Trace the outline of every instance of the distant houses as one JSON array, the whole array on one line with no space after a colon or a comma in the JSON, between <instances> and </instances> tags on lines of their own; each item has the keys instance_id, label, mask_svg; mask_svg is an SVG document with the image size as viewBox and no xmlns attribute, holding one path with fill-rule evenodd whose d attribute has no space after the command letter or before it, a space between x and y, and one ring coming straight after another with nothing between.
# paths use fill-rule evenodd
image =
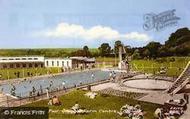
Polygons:
<instances>
[{"instance_id":1,"label":"distant houses","mask_svg":"<svg viewBox=\"0 0 190 119\"><path fill-rule=\"evenodd\" d=\"M0 57L0 69L17 68L36 68L51 67L68 68L74 69L79 68L89 68L94 66L95 62L95 58L79 57L61 58L48 58L41 56L28 56L26 57Z\"/></svg>"}]
</instances>

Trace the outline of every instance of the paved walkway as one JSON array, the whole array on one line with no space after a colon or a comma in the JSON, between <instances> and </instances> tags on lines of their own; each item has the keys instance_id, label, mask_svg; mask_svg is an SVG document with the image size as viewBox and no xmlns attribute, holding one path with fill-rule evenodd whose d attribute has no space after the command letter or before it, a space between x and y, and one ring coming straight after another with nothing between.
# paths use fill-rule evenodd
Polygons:
<instances>
[{"instance_id":1,"label":"paved walkway","mask_svg":"<svg viewBox=\"0 0 190 119\"><path fill-rule=\"evenodd\" d=\"M153 103L162 104L163 105L165 101L172 99L179 99L183 98L183 94L177 94L174 96L172 96L168 94L165 92L152 92L154 93L149 93L149 94L139 99L141 101L152 102Z\"/></svg>"},{"instance_id":2,"label":"paved walkway","mask_svg":"<svg viewBox=\"0 0 190 119\"><path fill-rule=\"evenodd\" d=\"M132 88L124 86L122 86L117 83L108 82L108 83L101 84L93 86L91 88L92 91L98 91L103 90L109 88L113 88L111 89L117 90L129 92L142 93L150 93L159 92L161 91L153 90L145 90Z\"/></svg>"},{"instance_id":3,"label":"paved walkway","mask_svg":"<svg viewBox=\"0 0 190 119\"><path fill-rule=\"evenodd\" d=\"M7 96L2 93L0 93L0 106L6 106L6 105L7 101L6 103L7 97Z\"/></svg>"},{"instance_id":4,"label":"paved walkway","mask_svg":"<svg viewBox=\"0 0 190 119\"><path fill-rule=\"evenodd\" d=\"M109 82L107 83L101 84L93 86L91 88L92 91L98 91L103 90L109 88L110 88L121 91L133 92L140 93L151 93L156 91L148 90L144 90L131 88L123 86L120 85L116 83Z\"/></svg>"},{"instance_id":5,"label":"paved walkway","mask_svg":"<svg viewBox=\"0 0 190 119\"><path fill-rule=\"evenodd\" d=\"M172 99L179 99L183 97L183 94L177 94L174 96L172 96L168 94L167 93L162 91L158 91L144 90L131 88L125 87L120 86L119 84L115 83L107 82L109 83L99 84L101 85L96 85L91 88L93 92L94 91L98 91L103 90L109 88L110 88L121 91L133 92L140 93L147 93L149 94L145 96L139 99L139 100L149 102L160 104L164 104L165 101Z\"/></svg>"},{"instance_id":6,"label":"paved walkway","mask_svg":"<svg viewBox=\"0 0 190 119\"><path fill-rule=\"evenodd\" d=\"M150 93L150 94L143 97L138 100L143 101L145 101L154 103L163 104L164 104L165 101L171 99L178 99L183 98L183 94L176 94L175 96L171 96L165 93L160 93L156 92L158 93ZM190 102L187 106L187 109L184 113L179 119L190 119ZM189 95L190 97L190 94Z\"/></svg>"}]
</instances>

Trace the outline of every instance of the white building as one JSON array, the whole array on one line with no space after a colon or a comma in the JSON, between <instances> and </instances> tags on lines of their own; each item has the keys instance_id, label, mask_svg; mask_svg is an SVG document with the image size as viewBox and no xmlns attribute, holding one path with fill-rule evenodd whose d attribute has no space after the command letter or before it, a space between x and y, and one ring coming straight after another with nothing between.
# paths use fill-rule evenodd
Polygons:
<instances>
[{"instance_id":1,"label":"white building","mask_svg":"<svg viewBox=\"0 0 190 119\"><path fill-rule=\"evenodd\" d=\"M45 67L57 67L68 68L72 68L72 59L68 58L49 58L45 59L44 63L45 61Z\"/></svg>"},{"instance_id":2,"label":"white building","mask_svg":"<svg viewBox=\"0 0 190 119\"><path fill-rule=\"evenodd\" d=\"M0 57L0 69L9 68L22 68L43 67L52 67L69 68L73 68L71 69L78 68L84 68L91 67L93 66L95 62L95 58L78 57L64 58L45 58L42 56L30 56L26 57Z\"/></svg>"},{"instance_id":3,"label":"white building","mask_svg":"<svg viewBox=\"0 0 190 119\"><path fill-rule=\"evenodd\" d=\"M44 67L44 57L35 56L32 56L28 57L0 57L0 68L25 68L40 67Z\"/></svg>"}]
</instances>

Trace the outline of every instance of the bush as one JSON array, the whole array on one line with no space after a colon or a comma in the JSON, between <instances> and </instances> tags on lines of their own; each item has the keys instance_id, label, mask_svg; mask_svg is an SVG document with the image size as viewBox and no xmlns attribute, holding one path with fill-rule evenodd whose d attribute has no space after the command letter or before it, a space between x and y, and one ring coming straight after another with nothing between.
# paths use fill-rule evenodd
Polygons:
<instances>
[{"instance_id":1,"label":"bush","mask_svg":"<svg viewBox=\"0 0 190 119\"><path fill-rule=\"evenodd\" d=\"M171 57L169 58L168 59L169 62L174 62L175 60L175 58L173 57Z\"/></svg>"},{"instance_id":2,"label":"bush","mask_svg":"<svg viewBox=\"0 0 190 119\"><path fill-rule=\"evenodd\" d=\"M107 94L101 94L102 97L109 97L109 95Z\"/></svg>"},{"instance_id":3,"label":"bush","mask_svg":"<svg viewBox=\"0 0 190 119\"><path fill-rule=\"evenodd\" d=\"M158 58L157 57L156 62L162 63L167 62L167 59L165 58Z\"/></svg>"}]
</instances>

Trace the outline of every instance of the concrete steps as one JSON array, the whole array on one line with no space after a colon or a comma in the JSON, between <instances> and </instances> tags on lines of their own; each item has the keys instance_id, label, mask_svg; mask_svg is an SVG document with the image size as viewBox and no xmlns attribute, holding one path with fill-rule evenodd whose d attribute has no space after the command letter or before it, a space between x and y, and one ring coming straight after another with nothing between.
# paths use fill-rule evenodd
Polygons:
<instances>
[{"instance_id":1,"label":"concrete steps","mask_svg":"<svg viewBox=\"0 0 190 119\"><path fill-rule=\"evenodd\" d=\"M190 61L189 61L183 71L176 80L171 87L170 86L168 90L166 91L171 94L175 94L181 90L186 84L190 82Z\"/></svg>"}]
</instances>

